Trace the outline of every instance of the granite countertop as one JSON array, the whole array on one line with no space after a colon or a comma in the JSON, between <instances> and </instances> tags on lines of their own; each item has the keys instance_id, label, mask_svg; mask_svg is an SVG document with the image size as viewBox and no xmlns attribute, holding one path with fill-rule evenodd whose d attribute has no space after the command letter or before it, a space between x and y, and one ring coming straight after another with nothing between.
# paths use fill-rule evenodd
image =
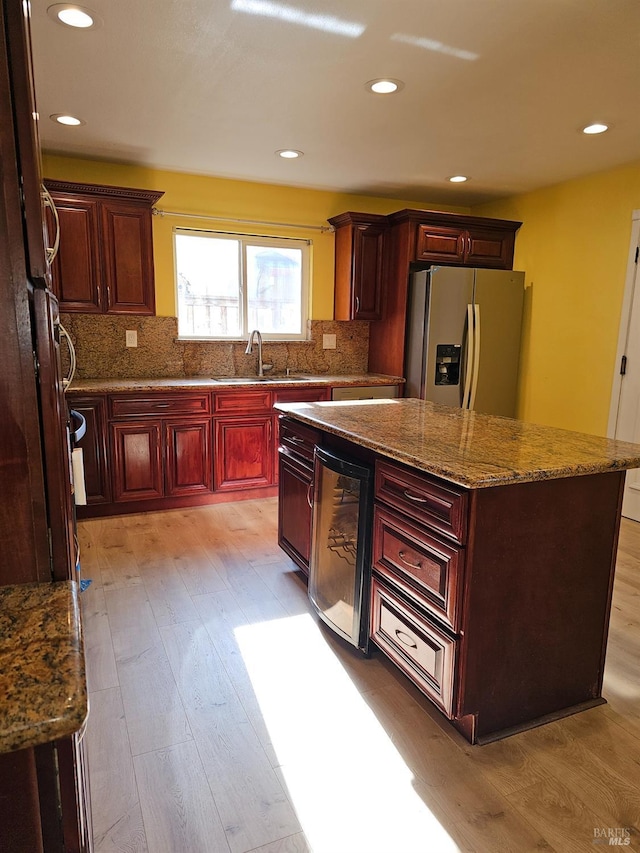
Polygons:
<instances>
[{"instance_id":1,"label":"granite countertop","mask_svg":"<svg viewBox=\"0 0 640 853\"><path fill-rule=\"evenodd\" d=\"M81 728L87 716L88 708L77 583L65 582L0 586L0 752L8 752L37 745L72 734Z\"/></svg>"},{"instance_id":2,"label":"granite countertop","mask_svg":"<svg viewBox=\"0 0 640 853\"><path fill-rule=\"evenodd\" d=\"M362 401L276 404L276 409L306 423L341 437L397 461L467 488L481 488L523 482L560 478L640 467L640 445L529 423L509 418L486 415L414 399L385 399Z\"/></svg>"},{"instance_id":3,"label":"granite countertop","mask_svg":"<svg viewBox=\"0 0 640 853\"><path fill-rule=\"evenodd\" d=\"M255 376L197 377L155 378L123 379L78 379L67 389L69 393L110 393L167 390L187 391L200 390L226 390L237 387L248 388L265 388L301 387L322 385L333 386L355 386L403 384L405 378L378 374L319 375L296 373L288 377L283 375L266 375L263 380Z\"/></svg>"}]
</instances>

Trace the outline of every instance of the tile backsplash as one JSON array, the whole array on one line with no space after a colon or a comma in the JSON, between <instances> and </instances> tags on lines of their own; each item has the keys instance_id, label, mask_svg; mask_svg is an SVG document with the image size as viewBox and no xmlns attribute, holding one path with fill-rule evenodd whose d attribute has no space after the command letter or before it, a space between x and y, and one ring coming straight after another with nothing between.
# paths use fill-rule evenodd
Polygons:
<instances>
[{"instance_id":1,"label":"tile backsplash","mask_svg":"<svg viewBox=\"0 0 640 853\"><path fill-rule=\"evenodd\" d=\"M90 379L158 378L204 376L248 376L257 373L257 346L251 356L245 354L246 342L200 341L177 340L177 319L173 317L157 317L75 314L63 313L60 320L73 339L77 356L77 378ZM308 321L310 339L306 341L268 342L263 343L263 362L272 363L274 372L284 372L287 368L305 373L326 374L367 373L369 334L369 324L365 322ZM134 329L137 333L138 348L125 347L125 332ZM323 350L322 343L324 334L336 335L336 348Z\"/></svg>"}]
</instances>

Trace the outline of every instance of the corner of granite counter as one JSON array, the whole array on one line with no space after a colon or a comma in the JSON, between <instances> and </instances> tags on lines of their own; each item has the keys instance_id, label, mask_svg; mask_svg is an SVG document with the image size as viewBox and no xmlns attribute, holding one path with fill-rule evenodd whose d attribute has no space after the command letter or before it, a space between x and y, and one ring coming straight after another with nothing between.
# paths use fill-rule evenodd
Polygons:
<instances>
[{"instance_id":1,"label":"corner of granite counter","mask_svg":"<svg viewBox=\"0 0 640 853\"><path fill-rule=\"evenodd\" d=\"M2 698L0 702L0 752L8 752L36 746L71 735L84 727L88 714L88 699L78 585L74 580L50 583L14 585L0 588L0 681Z\"/></svg>"}]
</instances>

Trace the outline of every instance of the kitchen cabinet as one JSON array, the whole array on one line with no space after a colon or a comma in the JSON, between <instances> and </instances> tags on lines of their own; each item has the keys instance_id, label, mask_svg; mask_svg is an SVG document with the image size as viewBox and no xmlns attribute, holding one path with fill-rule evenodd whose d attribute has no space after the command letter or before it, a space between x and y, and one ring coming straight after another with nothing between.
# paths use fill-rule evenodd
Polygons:
<instances>
[{"instance_id":1,"label":"kitchen cabinet","mask_svg":"<svg viewBox=\"0 0 640 853\"><path fill-rule=\"evenodd\" d=\"M381 317L383 250L387 217L380 215L348 212L328 220L335 229L335 289L334 316L335 320L375 320Z\"/></svg>"},{"instance_id":2,"label":"kitchen cabinet","mask_svg":"<svg viewBox=\"0 0 640 853\"><path fill-rule=\"evenodd\" d=\"M138 395L109 395L110 464L112 469L113 497L115 502L136 501L183 497L199 497L212 492L210 395L206 392L182 393L160 393Z\"/></svg>"},{"instance_id":3,"label":"kitchen cabinet","mask_svg":"<svg viewBox=\"0 0 640 853\"><path fill-rule=\"evenodd\" d=\"M113 492L115 501L134 500L145 500L151 498L159 498L163 496L163 463L161 455L161 440L162 424L159 420L149 422L115 423L110 424L113 469Z\"/></svg>"},{"instance_id":4,"label":"kitchen cabinet","mask_svg":"<svg viewBox=\"0 0 640 853\"><path fill-rule=\"evenodd\" d=\"M432 263L459 266L505 269L512 269L516 233L521 222L495 219L443 212L406 209L386 216L387 228L385 236L385 262L383 266L383 304L380 318L371 322L369 344L369 371L403 376L404 364L409 274L412 264L421 264L423 269Z\"/></svg>"},{"instance_id":5,"label":"kitchen cabinet","mask_svg":"<svg viewBox=\"0 0 640 853\"><path fill-rule=\"evenodd\" d=\"M108 443L107 432L106 398L102 396L81 396L68 392L67 399L70 407L84 416L86 423L86 431L85 435L78 445L83 450L83 457L85 488L88 505L111 502L111 492L109 474L107 448Z\"/></svg>"},{"instance_id":6,"label":"kitchen cabinet","mask_svg":"<svg viewBox=\"0 0 640 853\"><path fill-rule=\"evenodd\" d=\"M454 226L420 222L417 227L415 261L429 261L446 264L488 268L510 269L512 265L515 237L514 226L497 225L492 228L490 224L483 225L471 224Z\"/></svg>"},{"instance_id":7,"label":"kitchen cabinet","mask_svg":"<svg viewBox=\"0 0 640 853\"><path fill-rule=\"evenodd\" d=\"M142 190L47 180L45 184L56 207L60 233L59 250L52 266L52 287L59 299L61 311L103 314L128 314L151 315L155 314L155 296L152 239L152 207L164 193Z\"/></svg>"},{"instance_id":8,"label":"kitchen cabinet","mask_svg":"<svg viewBox=\"0 0 640 853\"><path fill-rule=\"evenodd\" d=\"M313 470L314 448L320 439L320 432L282 417L279 423L279 493L278 516L278 543L282 548L306 574L308 574L311 549L311 535L314 475Z\"/></svg>"},{"instance_id":9,"label":"kitchen cabinet","mask_svg":"<svg viewBox=\"0 0 640 853\"><path fill-rule=\"evenodd\" d=\"M249 488L273 485L273 417L271 392L266 390L222 391L214 395L214 485L216 491L233 491Z\"/></svg>"}]
</instances>

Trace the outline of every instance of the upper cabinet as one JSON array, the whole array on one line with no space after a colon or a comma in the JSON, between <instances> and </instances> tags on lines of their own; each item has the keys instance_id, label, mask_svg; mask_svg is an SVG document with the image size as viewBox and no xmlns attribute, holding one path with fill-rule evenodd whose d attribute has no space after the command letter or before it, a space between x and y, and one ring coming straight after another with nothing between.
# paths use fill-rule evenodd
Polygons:
<instances>
[{"instance_id":1,"label":"upper cabinet","mask_svg":"<svg viewBox=\"0 0 640 853\"><path fill-rule=\"evenodd\" d=\"M520 225L519 222L496 220L423 211L402 211L389 218L398 221L404 216L415 222L415 261L429 261L451 265L459 265L489 268L512 269L515 238L515 234Z\"/></svg>"},{"instance_id":2,"label":"upper cabinet","mask_svg":"<svg viewBox=\"0 0 640 853\"><path fill-rule=\"evenodd\" d=\"M142 190L48 180L44 182L55 204L60 232L59 249L52 268L52 287L59 299L61 311L93 313L154 315L155 311L155 298L152 232L152 207L164 193Z\"/></svg>"},{"instance_id":3,"label":"upper cabinet","mask_svg":"<svg viewBox=\"0 0 640 853\"><path fill-rule=\"evenodd\" d=\"M383 246L387 217L373 214L348 212L329 219L335 230L335 290L334 319L339 320L375 320L381 317Z\"/></svg>"}]
</instances>

